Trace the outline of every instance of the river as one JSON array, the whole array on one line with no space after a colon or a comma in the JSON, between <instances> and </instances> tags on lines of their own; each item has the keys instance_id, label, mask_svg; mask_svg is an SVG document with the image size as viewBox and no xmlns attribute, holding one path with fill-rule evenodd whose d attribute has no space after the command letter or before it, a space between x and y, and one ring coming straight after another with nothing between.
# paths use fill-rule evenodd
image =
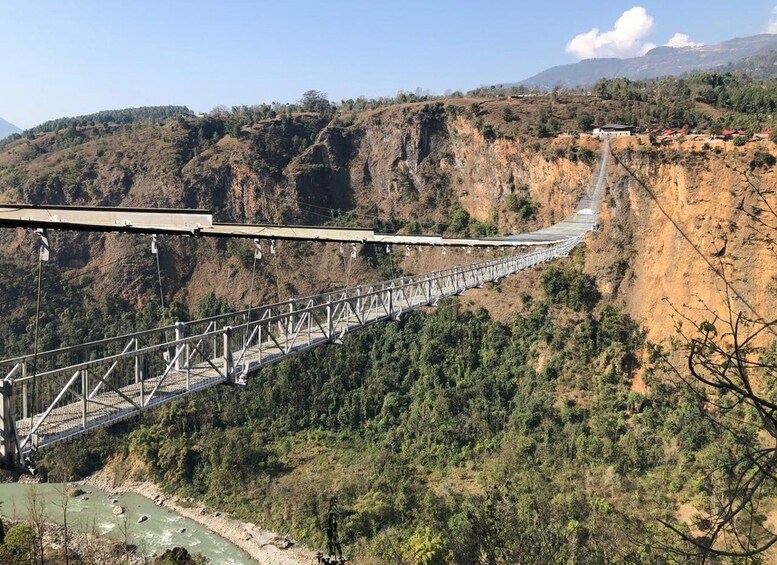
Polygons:
<instances>
[{"instance_id":1,"label":"river","mask_svg":"<svg viewBox=\"0 0 777 565\"><path fill-rule=\"evenodd\" d=\"M78 486L86 494L68 499L68 528L88 533L95 532L100 535L116 541L124 541L120 522L126 518L113 516L114 500L125 509L128 528L128 543L136 545L143 555L152 556L177 546L184 547L191 553L202 553L212 564L239 565L254 563L244 551L190 519L158 506L146 497L132 493L110 495L92 485ZM14 483L2 483L0 487L0 514L13 518L26 519L28 515L28 500L31 487L35 488L45 502L45 509L48 520L62 524L61 495L63 485L48 483L34 485ZM140 524L137 520L144 514L149 518Z\"/></svg>"}]
</instances>

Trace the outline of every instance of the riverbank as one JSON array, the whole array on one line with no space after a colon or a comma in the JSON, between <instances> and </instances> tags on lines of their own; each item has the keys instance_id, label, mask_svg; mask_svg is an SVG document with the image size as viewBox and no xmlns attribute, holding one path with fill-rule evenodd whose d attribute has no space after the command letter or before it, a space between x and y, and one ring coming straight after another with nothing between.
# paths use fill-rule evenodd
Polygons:
<instances>
[{"instance_id":1,"label":"riverbank","mask_svg":"<svg viewBox=\"0 0 777 565\"><path fill-rule=\"evenodd\" d=\"M157 504L194 521L227 540L244 551L259 565L311 565L316 563L315 552L294 545L292 541L267 530L260 529L253 524L237 520L196 503L184 503L175 497L167 496L156 484L146 481L142 482L126 480L116 487L109 471L105 469L87 478L83 483L95 486L111 494L134 493L145 497Z\"/></svg>"}]
</instances>

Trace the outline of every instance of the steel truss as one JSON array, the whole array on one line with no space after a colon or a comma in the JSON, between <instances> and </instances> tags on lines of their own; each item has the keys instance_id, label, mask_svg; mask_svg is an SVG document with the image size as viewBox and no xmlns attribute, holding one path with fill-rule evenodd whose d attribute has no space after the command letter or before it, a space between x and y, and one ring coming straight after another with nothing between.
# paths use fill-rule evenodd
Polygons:
<instances>
[{"instance_id":1,"label":"steel truss","mask_svg":"<svg viewBox=\"0 0 777 565\"><path fill-rule=\"evenodd\" d=\"M567 254L583 237L578 236L552 247L529 253L412 277L403 277L373 285L360 286L236 312L172 325L45 352L37 354L37 375L31 374L33 359L30 355L0 361L1 388L0 419L2 437L0 460L5 467L25 466L38 450L72 439L84 433L112 424L179 397L222 383L244 384L247 376L258 368L325 343L337 343L345 334L376 322L398 318L401 314L424 306L435 305L437 301ZM35 399L31 394L33 379L37 379Z\"/></svg>"}]
</instances>

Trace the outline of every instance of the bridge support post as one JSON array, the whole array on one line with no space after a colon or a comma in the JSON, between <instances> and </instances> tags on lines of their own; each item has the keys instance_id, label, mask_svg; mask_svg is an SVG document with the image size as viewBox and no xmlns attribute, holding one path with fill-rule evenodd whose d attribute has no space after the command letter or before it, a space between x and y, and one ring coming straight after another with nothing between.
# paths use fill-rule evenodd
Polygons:
<instances>
[{"instance_id":1,"label":"bridge support post","mask_svg":"<svg viewBox=\"0 0 777 565\"><path fill-rule=\"evenodd\" d=\"M182 341L186 336L186 326L182 321L177 321L175 324L176 355L177 357L175 361L175 370L180 371L181 369L181 355L178 354L180 350L183 346L180 345L180 341Z\"/></svg>"},{"instance_id":2,"label":"bridge support post","mask_svg":"<svg viewBox=\"0 0 777 565\"><path fill-rule=\"evenodd\" d=\"M234 368L233 357L230 344L232 332L232 327L228 326L224 328L223 341L224 374L228 382L234 383Z\"/></svg>"},{"instance_id":3,"label":"bridge support post","mask_svg":"<svg viewBox=\"0 0 777 565\"><path fill-rule=\"evenodd\" d=\"M25 419L28 417L28 391L29 387L27 379L27 364L24 360L21 367L22 383L22 418Z\"/></svg>"},{"instance_id":4,"label":"bridge support post","mask_svg":"<svg viewBox=\"0 0 777 565\"><path fill-rule=\"evenodd\" d=\"M332 301L330 296L327 299L326 313L327 319L326 323L327 333L327 338L330 342L334 340L334 324L332 306Z\"/></svg>"},{"instance_id":5,"label":"bridge support post","mask_svg":"<svg viewBox=\"0 0 777 565\"><path fill-rule=\"evenodd\" d=\"M16 441L13 414L13 382L4 380L0 382L0 424L2 436L0 439L0 466L9 469L17 467L19 463L18 453L15 447Z\"/></svg>"},{"instance_id":6,"label":"bridge support post","mask_svg":"<svg viewBox=\"0 0 777 565\"><path fill-rule=\"evenodd\" d=\"M87 400L88 396L88 370L81 370L82 392L83 396L82 407L82 429L87 430L88 410Z\"/></svg>"}]
</instances>

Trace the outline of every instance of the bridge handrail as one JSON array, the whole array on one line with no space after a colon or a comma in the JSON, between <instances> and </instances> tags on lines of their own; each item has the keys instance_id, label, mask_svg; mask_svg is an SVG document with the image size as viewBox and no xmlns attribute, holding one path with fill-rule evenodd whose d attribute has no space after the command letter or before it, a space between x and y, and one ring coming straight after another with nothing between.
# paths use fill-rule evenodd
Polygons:
<instances>
[{"instance_id":1,"label":"bridge handrail","mask_svg":"<svg viewBox=\"0 0 777 565\"><path fill-rule=\"evenodd\" d=\"M301 308L293 310L293 314L298 315L311 312L373 296L392 290L391 283L400 283L399 286L409 286L443 278L452 274L461 274L476 271L485 268L520 260L526 260L543 255L551 256L574 246L580 238L571 238L564 244L526 254L493 260L487 262L431 272L424 275L422 279L415 277L401 277L373 285L360 285L335 292L329 292L304 298L258 307L257 311L266 311L278 306L287 306L291 303L308 301ZM225 328L215 329L140 348L79 363L62 366L52 370L38 372L37 377L44 377L67 371L79 370L118 360L145 355L211 337L223 336ZM251 320L229 327L233 330L281 321L289 316L289 312L282 312L261 319ZM123 339L136 339L141 336L158 331L175 329L175 325L124 335ZM191 321L191 323L222 319L249 311L247 310ZM372 289L355 296L343 296L348 290L359 290L366 287ZM34 377L29 374L23 377L13 379L15 383L30 380ZM331 296L340 294L339 298L328 300Z\"/></svg>"},{"instance_id":2,"label":"bridge handrail","mask_svg":"<svg viewBox=\"0 0 777 565\"><path fill-rule=\"evenodd\" d=\"M115 342L124 342L139 337L161 332L174 331L176 326L173 324L144 330L140 330L135 332L69 346L65 346L55 349L38 352L37 356L39 360L58 354L70 353L88 348L107 344ZM0 360L0 367L9 366L18 363L22 363L33 360L34 354L26 354L20 356L8 358Z\"/></svg>"}]
</instances>

